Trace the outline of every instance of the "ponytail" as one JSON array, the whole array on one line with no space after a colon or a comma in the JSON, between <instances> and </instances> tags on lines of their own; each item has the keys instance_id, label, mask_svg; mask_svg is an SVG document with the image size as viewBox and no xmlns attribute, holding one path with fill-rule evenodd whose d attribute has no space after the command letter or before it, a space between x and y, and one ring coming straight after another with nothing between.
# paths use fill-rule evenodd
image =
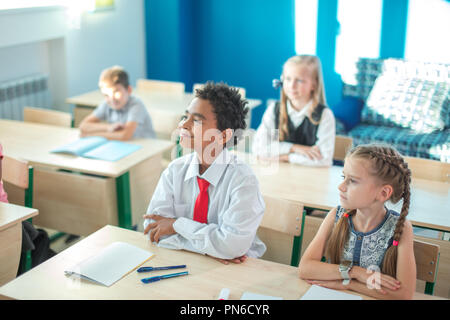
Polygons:
<instances>
[{"instance_id":1,"label":"ponytail","mask_svg":"<svg viewBox=\"0 0 450 320\"><path fill-rule=\"evenodd\" d=\"M339 218L332 232L328 241L326 256L330 261L330 263L335 264L341 264L341 257L345 246L348 241L349 236L350 232L350 228L348 218L356 214L356 210L352 210L352 211L344 213L342 217Z\"/></svg>"}]
</instances>

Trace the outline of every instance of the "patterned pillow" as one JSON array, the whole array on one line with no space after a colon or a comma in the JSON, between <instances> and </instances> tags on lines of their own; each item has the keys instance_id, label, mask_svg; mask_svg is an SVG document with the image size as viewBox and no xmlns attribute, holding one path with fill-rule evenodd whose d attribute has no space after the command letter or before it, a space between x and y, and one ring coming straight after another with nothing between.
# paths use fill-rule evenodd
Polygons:
<instances>
[{"instance_id":1,"label":"patterned pillow","mask_svg":"<svg viewBox=\"0 0 450 320\"><path fill-rule=\"evenodd\" d=\"M450 83L448 76L450 65L425 63L417 63L393 59L386 59L384 65L382 74L377 78L361 114L363 123L409 128L417 132L426 133L442 129L447 126L449 112L447 102Z\"/></svg>"},{"instance_id":2,"label":"patterned pillow","mask_svg":"<svg viewBox=\"0 0 450 320\"><path fill-rule=\"evenodd\" d=\"M336 135L346 135L347 133L346 127L345 126L343 122L337 118L335 118L335 123Z\"/></svg>"}]
</instances>

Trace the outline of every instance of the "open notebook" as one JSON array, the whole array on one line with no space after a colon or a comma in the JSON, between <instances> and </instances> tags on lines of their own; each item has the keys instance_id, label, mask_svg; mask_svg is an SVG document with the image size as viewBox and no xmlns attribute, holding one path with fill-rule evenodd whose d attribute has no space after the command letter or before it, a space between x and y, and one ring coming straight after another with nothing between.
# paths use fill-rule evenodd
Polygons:
<instances>
[{"instance_id":1,"label":"open notebook","mask_svg":"<svg viewBox=\"0 0 450 320\"><path fill-rule=\"evenodd\" d=\"M141 148L141 146L133 144L121 142L122 141L111 141L103 137L93 136L91 137L85 137L68 144L52 150L53 153L66 153L88 158L110 161L116 161L128 155Z\"/></svg>"},{"instance_id":2,"label":"open notebook","mask_svg":"<svg viewBox=\"0 0 450 320\"><path fill-rule=\"evenodd\" d=\"M84 279L107 286L110 286L151 258L154 254L150 252L123 242L114 242L100 251L99 253L71 267L67 268L64 272L69 276L76 275Z\"/></svg>"},{"instance_id":3,"label":"open notebook","mask_svg":"<svg viewBox=\"0 0 450 320\"><path fill-rule=\"evenodd\" d=\"M335 290L330 289L316 285L312 285L304 295L299 300L362 300L362 297L355 295L346 293L346 292Z\"/></svg>"}]
</instances>

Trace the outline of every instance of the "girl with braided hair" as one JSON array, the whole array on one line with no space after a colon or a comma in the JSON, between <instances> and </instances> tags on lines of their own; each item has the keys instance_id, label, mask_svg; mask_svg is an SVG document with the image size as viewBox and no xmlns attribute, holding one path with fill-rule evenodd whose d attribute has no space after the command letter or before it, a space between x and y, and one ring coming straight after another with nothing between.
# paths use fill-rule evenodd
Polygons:
<instances>
[{"instance_id":1,"label":"girl with braided hair","mask_svg":"<svg viewBox=\"0 0 450 320\"><path fill-rule=\"evenodd\" d=\"M299 268L299 276L310 283L334 289L352 290L381 299L411 299L415 291L416 283L416 268L413 249L413 236L412 225L406 218L409 209L411 172L401 155L390 146L376 145L361 145L354 148L347 154L343 170L343 181L338 187L340 194L340 205L329 212L303 256ZM403 200L400 213L387 209L384 203L389 200L393 203ZM327 262L321 261L324 256Z\"/></svg>"}]
</instances>

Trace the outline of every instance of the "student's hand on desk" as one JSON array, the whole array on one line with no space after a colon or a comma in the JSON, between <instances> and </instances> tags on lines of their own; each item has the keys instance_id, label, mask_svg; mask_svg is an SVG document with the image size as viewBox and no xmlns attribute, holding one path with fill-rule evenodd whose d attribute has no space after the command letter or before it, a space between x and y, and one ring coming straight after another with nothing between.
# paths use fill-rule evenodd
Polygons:
<instances>
[{"instance_id":1,"label":"student's hand on desk","mask_svg":"<svg viewBox=\"0 0 450 320\"><path fill-rule=\"evenodd\" d=\"M291 152L297 153L305 156L312 160L316 159L317 160L321 160L323 157L318 146L307 146L294 144L291 149Z\"/></svg>"},{"instance_id":2,"label":"student's hand on desk","mask_svg":"<svg viewBox=\"0 0 450 320\"><path fill-rule=\"evenodd\" d=\"M166 235L171 235L176 233L173 227L173 223L177 220L176 219L163 217L158 215L151 214L149 215L144 215L143 218L146 219L151 219L156 221L150 224L144 229L144 234L150 233L150 240L153 242L159 242L160 237Z\"/></svg>"},{"instance_id":3,"label":"student's hand on desk","mask_svg":"<svg viewBox=\"0 0 450 320\"><path fill-rule=\"evenodd\" d=\"M289 162L289 154L282 154L284 155L279 155L278 160L280 162L287 162L285 163Z\"/></svg>"},{"instance_id":4,"label":"student's hand on desk","mask_svg":"<svg viewBox=\"0 0 450 320\"><path fill-rule=\"evenodd\" d=\"M231 262L237 264L243 263L247 258L246 254L245 256L244 254L243 256L232 259L223 259L211 256L211 257L220 262L226 265L230 263Z\"/></svg>"},{"instance_id":5,"label":"student's hand on desk","mask_svg":"<svg viewBox=\"0 0 450 320\"><path fill-rule=\"evenodd\" d=\"M358 281L371 287L376 288L378 292L385 294L387 292L383 289L389 289L394 291L400 289L400 281L388 275L384 274L380 272L374 272L374 271L357 266L354 266L350 272L350 276Z\"/></svg>"},{"instance_id":6,"label":"student's hand on desk","mask_svg":"<svg viewBox=\"0 0 450 320\"><path fill-rule=\"evenodd\" d=\"M114 123L109 126L109 130L107 130L111 132L118 131L124 129L124 125L121 123Z\"/></svg>"}]
</instances>

